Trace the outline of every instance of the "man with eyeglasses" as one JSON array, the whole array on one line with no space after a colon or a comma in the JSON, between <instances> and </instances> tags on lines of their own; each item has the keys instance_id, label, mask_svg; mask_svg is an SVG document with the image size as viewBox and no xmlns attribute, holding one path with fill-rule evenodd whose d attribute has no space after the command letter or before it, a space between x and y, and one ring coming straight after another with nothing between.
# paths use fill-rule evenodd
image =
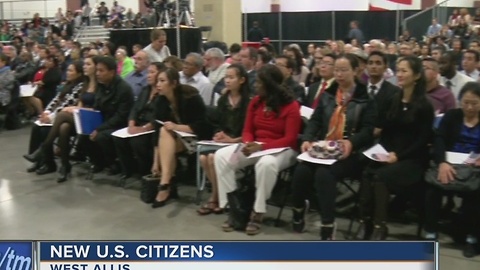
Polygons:
<instances>
[{"instance_id":1,"label":"man with eyeglasses","mask_svg":"<svg viewBox=\"0 0 480 270\"><path fill-rule=\"evenodd\" d=\"M213 85L210 81L202 72L204 65L204 59L200 54L196 53L189 53L185 59L183 65L183 70L179 73L180 77L180 83L189 85L196 88L204 101L205 105L216 105L215 101L217 97L212 93L213 89Z\"/></svg>"},{"instance_id":2,"label":"man with eyeglasses","mask_svg":"<svg viewBox=\"0 0 480 270\"><path fill-rule=\"evenodd\" d=\"M322 58L318 63L321 80L320 82L314 83L308 88L308 93L306 99L305 105L314 109L317 107L319 101L321 96L325 91L327 89L333 84L334 80L334 75L333 68L336 58L335 54L325 54Z\"/></svg>"},{"instance_id":3,"label":"man with eyeglasses","mask_svg":"<svg viewBox=\"0 0 480 270\"><path fill-rule=\"evenodd\" d=\"M295 67L295 62L290 57L283 55L276 57L275 61L275 65L280 69L284 77L284 84L288 89L292 91L296 99L300 104L300 105L304 105L305 101L305 92L304 88L298 82L294 81L292 77L293 71Z\"/></svg>"}]
</instances>

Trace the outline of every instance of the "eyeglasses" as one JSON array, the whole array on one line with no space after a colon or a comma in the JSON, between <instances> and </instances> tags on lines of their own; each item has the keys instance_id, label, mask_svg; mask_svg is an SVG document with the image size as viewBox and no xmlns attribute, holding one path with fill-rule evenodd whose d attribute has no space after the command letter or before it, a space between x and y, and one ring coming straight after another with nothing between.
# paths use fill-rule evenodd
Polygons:
<instances>
[{"instance_id":1,"label":"eyeglasses","mask_svg":"<svg viewBox=\"0 0 480 270\"><path fill-rule=\"evenodd\" d=\"M334 64L333 63L325 62L322 61L318 63L320 64L318 65L323 66L333 66Z\"/></svg>"}]
</instances>

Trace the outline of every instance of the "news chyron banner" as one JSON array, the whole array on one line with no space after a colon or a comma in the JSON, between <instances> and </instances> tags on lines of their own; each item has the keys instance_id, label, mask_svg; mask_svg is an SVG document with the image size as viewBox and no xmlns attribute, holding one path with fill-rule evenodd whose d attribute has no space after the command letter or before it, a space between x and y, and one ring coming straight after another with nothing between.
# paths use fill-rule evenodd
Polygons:
<instances>
[{"instance_id":1,"label":"news chyron banner","mask_svg":"<svg viewBox=\"0 0 480 270\"><path fill-rule=\"evenodd\" d=\"M39 270L156 270L160 269L177 270L243 270L247 269L304 270L332 269L351 270L365 269L372 270L388 269L393 270L432 270L437 269L438 253L438 247L435 242L294 242L163 242L41 242L37 245L38 263ZM7 268L2 267L0 270L29 270L31 269Z\"/></svg>"}]
</instances>

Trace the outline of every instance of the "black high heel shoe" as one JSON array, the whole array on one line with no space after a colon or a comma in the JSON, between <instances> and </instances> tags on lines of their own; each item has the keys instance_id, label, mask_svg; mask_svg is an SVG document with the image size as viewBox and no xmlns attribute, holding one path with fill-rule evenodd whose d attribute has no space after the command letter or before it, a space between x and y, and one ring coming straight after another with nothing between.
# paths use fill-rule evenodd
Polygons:
<instances>
[{"instance_id":1,"label":"black high heel shoe","mask_svg":"<svg viewBox=\"0 0 480 270\"><path fill-rule=\"evenodd\" d=\"M71 165L69 164L67 165L62 165L59 170L59 177L57 179L57 183L62 183L68 180L68 176L70 175L71 169Z\"/></svg>"},{"instance_id":2,"label":"black high heel shoe","mask_svg":"<svg viewBox=\"0 0 480 270\"><path fill-rule=\"evenodd\" d=\"M172 185L168 184L161 184L159 187L159 192L166 191L168 192L168 194L166 198L164 200L160 201L159 201L155 199L153 203L152 204L152 208L159 208L165 206L167 201L171 199L178 199L178 193L176 187Z\"/></svg>"},{"instance_id":3,"label":"black high heel shoe","mask_svg":"<svg viewBox=\"0 0 480 270\"><path fill-rule=\"evenodd\" d=\"M35 163L42 161L43 155L42 147L39 147L36 151L30 154L24 155L23 156L24 158L30 162Z\"/></svg>"}]
</instances>

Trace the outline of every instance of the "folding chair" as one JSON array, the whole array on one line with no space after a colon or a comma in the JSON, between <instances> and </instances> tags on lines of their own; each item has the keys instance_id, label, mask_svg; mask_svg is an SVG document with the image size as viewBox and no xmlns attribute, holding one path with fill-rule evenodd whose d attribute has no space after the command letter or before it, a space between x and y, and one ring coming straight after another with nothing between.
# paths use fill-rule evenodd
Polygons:
<instances>
[{"instance_id":1,"label":"folding chair","mask_svg":"<svg viewBox=\"0 0 480 270\"><path fill-rule=\"evenodd\" d=\"M203 153L210 151L217 150L222 148L224 147L219 146L207 145L203 145L197 144L196 155L197 160L196 169L196 180L197 192L196 199L195 201L197 205L200 205L202 199L202 195L206 185L206 176L202 169L200 162L200 155Z\"/></svg>"}]
</instances>

